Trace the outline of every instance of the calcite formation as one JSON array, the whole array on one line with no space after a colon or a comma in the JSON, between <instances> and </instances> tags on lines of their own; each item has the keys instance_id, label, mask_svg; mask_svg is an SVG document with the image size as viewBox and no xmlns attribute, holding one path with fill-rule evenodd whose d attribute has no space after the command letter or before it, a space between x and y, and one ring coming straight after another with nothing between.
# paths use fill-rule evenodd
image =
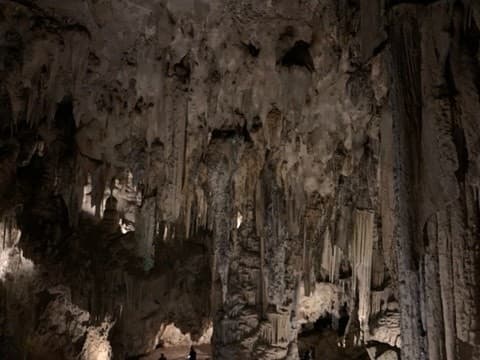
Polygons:
<instances>
[{"instance_id":1,"label":"calcite formation","mask_svg":"<svg viewBox=\"0 0 480 360\"><path fill-rule=\"evenodd\" d=\"M479 113L480 3L473 0L418 1L382 0L2 0L0 8L0 358L108 360L143 357L160 347L211 343L213 359L298 359L310 350L316 359L374 359L439 360L480 359L480 322L479 171L480 134L476 118Z\"/></svg>"}]
</instances>

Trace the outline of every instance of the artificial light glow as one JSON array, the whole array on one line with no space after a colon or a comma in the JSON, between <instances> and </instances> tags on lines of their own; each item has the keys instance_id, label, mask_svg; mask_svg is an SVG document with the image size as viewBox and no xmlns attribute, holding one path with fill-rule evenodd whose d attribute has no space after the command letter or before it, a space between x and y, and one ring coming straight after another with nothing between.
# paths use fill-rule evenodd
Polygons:
<instances>
[{"instance_id":1,"label":"artificial light glow","mask_svg":"<svg viewBox=\"0 0 480 360\"><path fill-rule=\"evenodd\" d=\"M28 275L33 275L34 271L34 263L30 260L24 257L22 251L15 247L4 249L4 250L0 252L0 281L5 281L6 277L10 274L18 277Z\"/></svg>"},{"instance_id":2,"label":"artificial light glow","mask_svg":"<svg viewBox=\"0 0 480 360\"><path fill-rule=\"evenodd\" d=\"M126 224L123 223L122 219L120 219L119 222L120 229L122 233L122 234L126 234L128 232L128 228L127 228Z\"/></svg>"},{"instance_id":3,"label":"artificial light glow","mask_svg":"<svg viewBox=\"0 0 480 360\"><path fill-rule=\"evenodd\" d=\"M82 208L82 212L83 211L93 216L95 215L95 207L92 203L92 179L90 174L88 174L88 177L87 184L83 186Z\"/></svg>"},{"instance_id":4,"label":"artificial light glow","mask_svg":"<svg viewBox=\"0 0 480 360\"><path fill-rule=\"evenodd\" d=\"M125 234L129 232L135 231L134 223L133 225L131 222L127 221L123 218L122 218L120 219L119 220L119 226L122 233L123 234Z\"/></svg>"},{"instance_id":5,"label":"artificial light glow","mask_svg":"<svg viewBox=\"0 0 480 360\"><path fill-rule=\"evenodd\" d=\"M112 356L112 351L111 346L108 340L108 334L110 330L114 323L107 321L98 327L93 327L89 329L84 345L82 352L81 358L85 360L110 360Z\"/></svg>"},{"instance_id":6,"label":"artificial light glow","mask_svg":"<svg viewBox=\"0 0 480 360\"><path fill-rule=\"evenodd\" d=\"M236 226L237 230L241 225L243 220L243 217L241 213L239 212L237 212L237 228Z\"/></svg>"}]
</instances>

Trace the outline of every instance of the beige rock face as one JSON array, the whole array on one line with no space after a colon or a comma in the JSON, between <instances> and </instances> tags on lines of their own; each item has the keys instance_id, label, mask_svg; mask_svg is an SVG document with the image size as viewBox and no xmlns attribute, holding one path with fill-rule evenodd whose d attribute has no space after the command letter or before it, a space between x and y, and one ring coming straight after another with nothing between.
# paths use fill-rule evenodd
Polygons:
<instances>
[{"instance_id":1,"label":"beige rock face","mask_svg":"<svg viewBox=\"0 0 480 360\"><path fill-rule=\"evenodd\" d=\"M349 358L401 359L479 359L478 328L478 154L480 141L477 132L480 6L475 2L288 0L141 0L27 1L7 0L0 3L0 341L0 358L119 359L151 353L156 347L211 343L215 359L297 359L310 346L332 359Z\"/></svg>"}]
</instances>

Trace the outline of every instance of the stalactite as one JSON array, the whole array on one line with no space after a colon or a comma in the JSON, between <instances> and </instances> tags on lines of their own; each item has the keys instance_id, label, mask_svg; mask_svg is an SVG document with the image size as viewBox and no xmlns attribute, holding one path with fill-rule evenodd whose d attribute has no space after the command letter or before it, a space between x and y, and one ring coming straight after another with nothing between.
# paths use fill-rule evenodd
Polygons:
<instances>
[{"instance_id":1,"label":"stalactite","mask_svg":"<svg viewBox=\"0 0 480 360\"><path fill-rule=\"evenodd\" d=\"M225 302L228 291L228 277L231 253L231 232L234 228L233 223L234 217L233 206L231 198L231 171L233 170L229 159L224 152L232 151L229 143L218 143L218 148L214 148L209 155L208 165L209 165L208 187L210 192L209 204L211 208L209 219L213 231L214 243L214 254L215 258L213 272L214 276L219 276L221 284L222 302Z\"/></svg>"},{"instance_id":2,"label":"stalactite","mask_svg":"<svg viewBox=\"0 0 480 360\"><path fill-rule=\"evenodd\" d=\"M261 313L263 317L266 312L268 304L267 289L267 278L265 268L265 243L264 238L262 235L260 238L260 303Z\"/></svg>"},{"instance_id":3,"label":"stalactite","mask_svg":"<svg viewBox=\"0 0 480 360\"><path fill-rule=\"evenodd\" d=\"M333 249L332 263L330 269L329 276L330 282L335 283L336 281L337 267L339 263L339 255L338 250L339 250L335 245Z\"/></svg>"},{"instance_id":4,"label":"stalactite","mask_svg":"<svg viewBox=\"0 0 480 360\"><path fill-rule=\"evenodd\" d=\"M390 289L384 289L386 290L373 291L372 289L371 296L371 302L370 307L369 316L373 317L381 313L386 310L389 298L392 296Z\"/></svg>"},{"instance_id":5,"label":"stalactite","mask_svg":"<svg viewBox=\"0 0 480 360\"><path fill-rule=\"evenodd\" d=\"M16 244L20 238L21 232L17 225L16 218L14 212L8 212L0 218L0 243L3 251L13 248Z\"/></svg>"},{"instance_id":6,"label":"stalactite","mask_svg":"<svg viewBox=\"0 0 480 360\"><path fill-rule=\"evenodd\" d=\"M221 330L221 340L223 344L227 344L232 343L238 341L241 335L240 333L239 335L239 326L238 321L235 320L223 319L220 324Z\"/></svg>"},{"instance_id":7,"label":"stalactite","mask_svg":"<svg viewBox=\"0 0 480 360\"><path fill-rule=\"evenodd\" d=\"M284 314L269 313L267 315L268 323L264 324L261 329L261 338L269 344L274 345L278 345L288 343L289 335L289 324L290 326L289 316Z\"/></svg>"},{"instance_id":8,"label":"stalactite","mask_svg":"<svg viewBox=\"0 0 480 360\"><path fill-rule=\"evenodd\" d=\"M311 256L310 254L311 252L308 245L307 237L307 233L306 229L304 229L303 234L303 263L304 285L304 295L306 296L310 296L311 292L311 259L310 261Z\"/></svg>"},{"instance_id":9,"label":"stalactite","mask_svg":"<svg viewBox=\"0 0 480 360\"><path fill-rule=\"evenodd\" d=\"M386 270L384 265L384 261L383 252L379 247L377 242L375 242L373 251L372 272L372 289L381 290L385 285L385 278Z\"/></svg>"},{"instance_id":10,"label":"stalactite","mask_svg":"<svg viewBox=\"0 0 480 360\"><path fill-rule=\"evenodd\" d=\"M196 221L197 227L206 228L207 228L208 212L208 206L206 198L204 193L201 189L199 186L195 191L197 205L198 207L197 213L198 212Z\"/></svg>"},{"instance_id":11,"label":"stalactite","mask_svg":"<svg viewBox=\"0 0 480 360\"><path fill-rule=\"evenodd\" d=\"M340 277L340 272L342 265L343 259L345 258L345 254L343 250L339 247L335 245L334 244L334 248L333 261L331 271L331 282L333 283L337 283Z\"/></svg>"},{"instance_id":12,"label":"stalactite","mask_svg":"<svg viewBox=\"0 0 480 360\"><path fill-rule=\"evenodd\" d=\"M289 318L289 314L269 314L269 321L273 324L274 334L273 340L275 344L287 343L289 338L289 327L290 323Z\"/></svg>"},{"instance_id":13,"label":"stalactite","mask_svg":"<svg viewBox=\"0 0 480 360\"><path fill-rule=\"evenodd\" d=\"M428 341L427 342L429 356L433 359L447 359L445 352L445 344L443 340L445 329L443 314L437 310L442 308L441 290L440 279L439 263L436 258L438 252L437 247L437 241L428 241L428 245L424 258L423 264L425 280L425 290L430 296L424 297L424 311L433 315L428 317L425 320ZM426 223L424 230L424 238L432 239L437 237L436 230L436 219L432 219ZM444 270L448 269L445 266Z\"/></svg>"},{"instance_id":14,"label":"stalactite","mask_svg":"<svg viewBox=\"0 0 480 360\"><path fill-rule=\"evenodd\" d=\"M368 334L368 327L370 311L371 272L372 266L373 237L374 217L374 212L363 210L356 210L354 214L354 228L352 254L353 274L353 289L354 293L358 291L359 301L358 317L360 322L360 327L364 334Z\"/></svg>"},{"instance_id":15,"label":"stalactite","mask_svg":"<svg viewBox=\"0 0 480 360\"><path fill-rule=\"evenodd\" d=\"M434 230L432 238L438 241L437 247L438 257L438 266L443 269L439 276L440 288L440 297L442 305L446 355L447 360L453 360L455 351L456 326L455 313L455 298L450 292L454 285L454 261L452 261L453 240L447 229L449 229L450 225L444 210L435 216Z\"/></svg>"},{"instance_id":16,"label":"stalactite","mask_svg":"<svg viewBox=\"0 0 480 360\"><path fill-rule=\"evenodd\" d=\"M328 227L327 228L324 234L323 244L322 257L322 258L321 262L323 270L324 270L329 278L327 279L331 282L333 281L332 274L332 268L334 265L333 250L331 241L330 236L330 231Z\"/></svg>"},{"instance_id":17,"label":"stalactite","mask_svg":"<svg viewBox=\"0 0 480 360\"><path fill-rule=\"evenodd\" d=\"M106 178L105 170L105 166L103 163L99 168L98 167L92 175L91 182L91 197L92 205L95 209L95 216L100 218L102 214L102 204L104 200L105 191L107 183Z\"/></svg>"},{"instance_id":18,"label":"stalactite","mask_svg":"<svg viewBox=\"0 0 480 360\"><path fill-rule=\"evenodd\" d=\"M136 221L136 227L135 236L136 238L138 255L144 260L144 269L148 272L154 264L155 251L154 242L156 238L157 221L156 210L156 197L151 197L144 200L142 207L137 210Z\"/></svg>"},{"instance_id":19,"label":"stalactite","mask_svg":"<svg viewBox=\"0 0 480 360\"><path fill-rule=\"evenodd\" d=\"M123 278L125 290L125 306L127 310L132 307L129 305L133 303L132 297L133 295L133 290L131 287L129 276L126 272L123 272Z\"/></svg>"},{"instance_id":20,"label":"stalactite","mask_svg":"<svg viewBox=\"0 0 480 360\"><path fill-rule=\"evenodd\" d=\"M256 224L255 225L256 231L258 236L263 237L265 236L264 232L265 227L264 223L265 205L263 199L263 191L260 180L259 182L258 180L257 185L255 200L255 220Z\"/></svg>"},{"instance_id":21,"label":"stalactite","mask_svg":"<svg viewBox=\"0 0 480 360\"><path fill-rule=\"evenodd\" d=\"M362 0L360 4L360 39L362 47L362 53L363 61L367 61L371 57L376 55L381 49L382 42L386 36L382 31L383 25L383 19L382 15L383 11L383 2L379 0Z\"/></svg>"},{"instance_id":22,"label":"stalactite","mask_svg":"<svg viewBox=\"0 0 480 360\"><path fill-rule=\"evenodd\" d=\"M6 248L7 231L7 229L4 222L0 222L1 226L2 224L3 231L2 246L2 250L5 250Z\"/></svg>"},{"instance_id":23,"label":"stalactite","mask_svg":"<svg viewBox=\"0 0 480 360\"><path fill-rule=\"evenodd\" d=\"M342 206L339 211L336 222L335 231L335 245L341 249L343 253L347 253L348 249L348 243L349 245L348 237L352 230L352 224L351 226L352 218L352 210L346 206Z\"/></svg>"},{"instance_id":24,"label":"stalactite","mask_svg":"<svg viewBox=\"0 0 480 360\"><path fill-rule=\"evenodd\" d=\"M184 209L185 214L184 218L185 238L187 239L189 238L191 234L192 220L192 213L194 210L194 206L192 197L190 193L186 193L185 211ZM195 219L195 214L193 214L193 219Z\"/></svg>"},{"instance_id":25,"label":"stalactite","mask_svg":"<svg viewBox=\"0 0 480 360\"><path fill-rule=\"evenodd\" d=\"M336 283L339 277L340 265L343 255L342 249L332 243L330 228L327 227L324 234L323 246L322 255L322 262L321 262L323 270L325 271L328 277L328 281L332 283Z\"/></svg>"},{"instance_id":26,"label":"stalactite","mask_svg":"<svg viewBox=\"0 0 480 360\"><path fill-rule=\"evenodd\" d=\"M391 93L392 105L397 110L392 113L393 134L392 143L386 146L393 146L393 183L394 195L393 199L395 220L394 227L395 250L398 279L398 294L400 298L401 330L403 338L402 347L402 358L422 360L426 358L425 341L420 304L420 283L417 271L419 261L415 249L419 240L416 221L419 216L417 212L420 206L414 192L418 187L423 185L420 179L418 160L418 154L422 154L425 147L421 138L423 126L427 124L422 117L424 85L422 83L422 69L425 65L422 61L421 37L419 20L410 13L411 9L405 8L396 14L397 21L392 24L388 36L395 45L390 48L391 52L389 60L392 74L392 86Z\"/></svg>"}]
</instances>

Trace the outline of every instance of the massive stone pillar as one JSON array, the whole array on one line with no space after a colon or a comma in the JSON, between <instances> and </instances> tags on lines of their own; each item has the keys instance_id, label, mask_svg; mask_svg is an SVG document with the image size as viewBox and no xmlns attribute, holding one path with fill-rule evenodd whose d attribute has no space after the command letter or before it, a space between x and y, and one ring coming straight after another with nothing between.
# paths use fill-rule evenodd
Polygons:
<instances>
[{"instance_id":1,"label":"massive stone pillar","mask_svg":"<svg viewBox=\"0 0 480 360\"><path fill-rule=\"evenodd\" d=\"M419 153L421 130L421 91L420 72L421 66L419 32L419 25L416 19L399 12L400 20L393 25L391 30L392 52L392 106L395 110L393 114L393 144L386 144L382 146L394 146L394 158L395 224L394 236L396 244L395 251L397 258L397 267L399 283L399 298L401 302L401 309L402 356L408 359L425 359L425 343L422 325L420 283L418 256L416 249L419 239L419 235L416 221L418 213L417 193L419 178L417 162Z\"/></svg>"},{"instance_id":2,"label":"massive stone pillar","mask_svg":"<svg viewBox=\"0 0 480 360\"><path fill-rule=\"evenodd\" d=\"M479 70L478 53L478 23L477 8L466 3L439 2L428 5L399 4L390 9L390 42L392 87L393 145L386 142L383 146L393 146L394 159L395 217L395 234L402 331L402 359L438 359L475 358L479 356L478 328L480 304L476 299L478 292L477 284L480 265L477 242L478 238L477 197L479 136L476 115L479 111L477 75Z\"/></svg>"}]
</instances>

